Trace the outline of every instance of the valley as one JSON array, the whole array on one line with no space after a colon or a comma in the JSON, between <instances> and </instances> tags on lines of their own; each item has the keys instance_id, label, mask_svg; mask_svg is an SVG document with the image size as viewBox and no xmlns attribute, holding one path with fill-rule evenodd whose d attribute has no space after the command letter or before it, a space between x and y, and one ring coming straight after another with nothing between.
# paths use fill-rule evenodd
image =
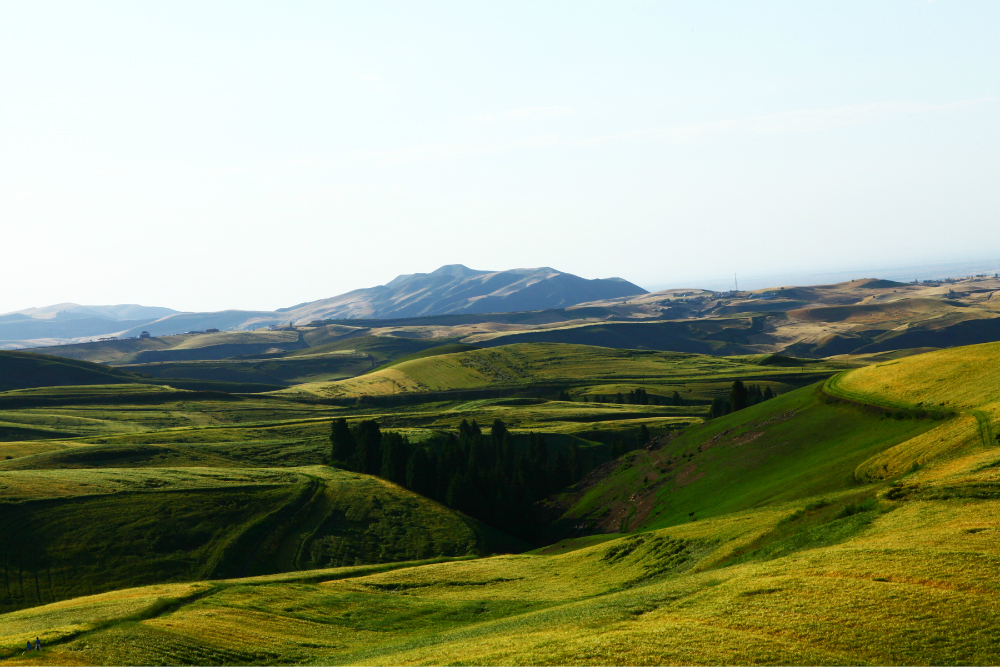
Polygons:
<instances>
[{"instance_id":1,"label":"valley","mask_svg":"<svg viewBox=\"0 0 1000 667\"><path fill-rule=\"evenodd\" d=\"M71 345L0 354L0 524L6 537L0 556L0 664L394 664L472 662L478 664L995 663L1000 655L1000 593L993 575L1000 564L1000 344L891 346L938 342L998 317L990 299L866 283L801 294L776 310L742 311L739 300L680 304L691 295L655 295L576 308L608 319L559 319L550 311L380 321L343 320L275 331L224 332ZM47 648L39 656L21 653L24 633L39 635ZM872 340L845 352L831 340ZM693 308L735 309L702 318Z\"/></svg>"}]
</instances>

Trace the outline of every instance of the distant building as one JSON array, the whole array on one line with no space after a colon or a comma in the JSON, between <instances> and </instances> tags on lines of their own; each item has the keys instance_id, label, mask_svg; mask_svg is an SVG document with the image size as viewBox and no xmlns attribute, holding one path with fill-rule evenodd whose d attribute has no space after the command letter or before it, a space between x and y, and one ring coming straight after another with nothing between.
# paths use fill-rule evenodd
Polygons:
<instances>
[{"instance_id":1,"label":"distant building","mask_svg":"<svg viewBox=\"0 0 1000 667\"><path fill-rule=\"evenodd\" d=\"M104 337L97 339L100 341L113 341L118 340L118 337L112 336L110 337Z\"/></svg>"},{"instance_id":2,"label":"distant building","mask_svg":"<svg viewBox=\"0 0 1000 667\"><path fill-rule=\"evenodd\" d=\"M215 328L210 328L205 330L205 333L219 333L220 331L219 329Z\"/></svg>"},{"instance_id":3,"label":"distant building","mask_svg":"<svg viewBox=\"0 0 1000 667\"><path fill-rule=\"evenodd\" d=\"M146 338L151 338L151 334L147 331L142 331L139 335L139 339Z\"/></svg>"}]
</instances>

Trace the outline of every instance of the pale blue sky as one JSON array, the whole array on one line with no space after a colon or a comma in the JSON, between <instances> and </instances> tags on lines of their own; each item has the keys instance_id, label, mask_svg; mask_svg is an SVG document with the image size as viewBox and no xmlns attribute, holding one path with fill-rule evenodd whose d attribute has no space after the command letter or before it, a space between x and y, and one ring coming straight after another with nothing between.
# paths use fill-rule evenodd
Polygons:
<instances>
[{"instance_id":1,"label":"pale blue sky","mask_svg":"<svg viewBox=\"0 0 1000 667\"><path fill-rule=\"evenodd\" d=\"M194 310L282 307L458 262L481 270L546 265L590 278L621 276L648 288L728 276L871 268L1000 256L1000 3L951 0L878 2L545 2L315 2L273 1L62 2L2 0L0 15L0 312L64 301L158 305Z\"/></svg>"}]
</instances>

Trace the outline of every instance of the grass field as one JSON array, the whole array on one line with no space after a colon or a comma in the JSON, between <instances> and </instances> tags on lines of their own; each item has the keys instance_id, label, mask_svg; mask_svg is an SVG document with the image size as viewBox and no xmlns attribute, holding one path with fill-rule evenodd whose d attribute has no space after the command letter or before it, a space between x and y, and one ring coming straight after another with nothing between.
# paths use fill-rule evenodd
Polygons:
<instances>
[{"instance_id":1,"label":"grass field","mask_svg":"<svg viewBox=\"0 0 1000 667\"><path fill-rule=\"evenodd\" d=\"M828 540L769 557L731 563L731 555L779 527L806 504L762 510L625 537L558 555L521 555L407 567L365 576L364 571L326 572L307 582L218 581L127 591L7 614L3 618L8 647L24 643L19 634L41 634L48 647L39 658L23 658L10 649L9 663L140 664L296 663L351 664L661 664L665 663L706 664L996 664L1000 637L1000 592L993 574L997 565L997 502L898 502L827 523Z\"/></svg>"},{"instance_id":2,"label":"grass field","mask_svg":"<svg viewBox=\"0 0 1000 667\"><path fill-rule=\"evenodd\" d=\"M1000 428L1000 344L984 345L882 359L862 368L761 356L726 358L534 344L415 357L346 381L315 384L263 395L227 396L133 385L28 390L0 394L0 421L25 429L59 431L60 437L0 442L0 518L3 534L15 536L3 549L0 661L15 664L1000 664ZM553 453L575 444L600 467L536 509L551 520L548 542L529 546L382 480L321 465L333 416L353 422L371 418L418 441L455 431L462 420L507 421L517 439L532 431L546 433ZM735 378L780 390L778 398L705 422L707 402L726 393ZM642 424L658 437L651 446L608 461L607 438L635 433ZM635 389L686 399L681 406L582 402ZM407 386L408 403L366 402L393 382ZM41 655L21 654L26 639L38 634L46 644ZM510 388L511 396L462 396L463 391Z\"/></svg>"},{"instance_id":3,"label":"grass field","mask_svg":"<svg viewBox=\"0 0 1000 667\"><path fill-rule=\"evenodd\" d=\"M331 383L308 383L278 392L283 395L334 398L436 392L490 388L543 386L575 388L579 394L590 393L585 388L592 386L613 388L645 386L653 393L691 390L694 383L715 383L722 388L736 379L758 379L797 386L828 375L844 366L817 364L789 367L762 365L738 358L542 343L536 343L462 352L406 361L354 378Z\"/></svg>"}]
</instances>

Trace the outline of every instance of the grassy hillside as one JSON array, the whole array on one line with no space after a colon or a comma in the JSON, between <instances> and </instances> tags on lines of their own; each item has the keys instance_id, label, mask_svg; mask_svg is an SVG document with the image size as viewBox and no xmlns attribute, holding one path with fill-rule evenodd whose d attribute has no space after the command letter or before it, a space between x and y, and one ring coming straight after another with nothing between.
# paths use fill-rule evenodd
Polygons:
<instances>
[{"instance_id":1,"label":"grassy hillside","mask_svg":"<svg viewBox=\"0 0 1000 667\"><path fill-rule=\"evenodd\" d=\"M230 332L224 331L210 334L183 334L146 338L139 338L71 344L37 349L43 353L71 359L114 365L165 361L216 360L239 355L263 353L271 350L284 351L302 348L308 346L296 332L278 331L260 331Z\"/></svg>"},{"instance_id":2,"label":"grassy hillside","mask_svg":"<svg viewBox=\"0 0 1000 667\"><path fill-rule=\"evenodd\" d=\"M585 483L552 501L549 509L560 517L554 526L556 535L578 532L583 524L587 533L662 527L825 493L836 493L856 486L855 470L871 457L936 427L934 419L889 419L847 403L826 402L817 384L691 428L659 449L638 451L593 473Z\"/></svg>"},{"instance_id":3,"label":"grassy hillside","mask_svg":"<svg viewBox=\"0 0 1000 667\"><path fill-rule=\"evenodd\" d=\"M311 395L332 398L528 386L567 386L586 393L582 388L591 387L590 393L616 393L621 384L645 384L663 391L685 389L688 382L731 382L735 379L758 378L799 384L833 373L836 366L808 365L793 367L763 366L747 360L697 355L540 343L514 345L442 355L405 361L358 377L331 383L308 383L278 393L289 396Z\"/></svg>"},{"instance_id":4,"label":"grassy hillside","mask_svg":"<svg viewBox=\"0 0 1000 667\"><path fill-rule=\"evenodd\" d=\"M377 386L403 377L426 386L407 393L425 399L389 407L359 402L331 405L290 390L257 397L214 397L180 390L139 403L148 388L123 390L114 404L115 387L9 392L53 403L5 409L0 395L0 419L27 427L61 429L76 436L0 445L0 513L5 533L22 540L4 551L8 608L34 606L0 615L0 655L7 662L98 664L476 663L481 664L997 664L1000 660L1000 519L1000 346L993 344L893 358L842 372L835 366L770 356L723 358L567 346L521 345L412 359L349 381ZM332 416L373 420L418 438L453 431L462 419L504 418L520 436L531 429L578 443L600 430L627 434L643 423L661 435L650 446L609 462L546 503L557 541L525 554L429 563L425 559L505 550L487 528L376 478L302 464L322 453ZM735 378L781 388L779 397L701 424L705 399L722 394ZM631 386L692 397L684 406L581 402L581 398ZM562 388L563 397L444 397L430 387ZM19 654L27 633L40 635L48 647L39 658ZM172 576L144 589L148 574L151 570ZM106 402L72 404L73 395ZM100 594L106 581L125 590Z\"/></svg>"},{"instance_id":5,"label":"grassy hillside","mask_svg":"<svg viewBox=\"0 0 1000 667\"><path fill-rule=\"evenodd\" d=\"M111 384L120 383L134 383L140 379L131 373L93 363L34 353L0 351L0 391L50 386Z\"/></svg>"},{"instance_id":6,"label":"grassy hillside","mask_svg":"<svg viewBox=\"0 0 1000 667\"><path fill-rule=\"evenodd\" d=\"M0 609L7 610L43 604L75 596L143 584L471 554L518 547L490 529L423 498L376 478L322 467L236 470L199 467L181 468L34 470L0 470L0 486L5 494L0 509L0 529L8 538L0 556L4 560L0 585ZM91 457L90 465L100 464L100 457Z\"/></svg>"},{"instance_id":7,"label":"grassy hillside","mask_svg":"<svg viewBox=\"0 0 1000 667\"><path fill-rule=\"evenodd\" d=\"M738 561L734 555L814 511L804 502L630 536L556 555L537 554L399 567L378 574L361 567L305 573L296 578L261 578L160 586L89 597L3 615L1 642L10 647L23 645L22 635L40 633L46 644L43 661L94 664L286 664L296 662L356 664L437 664L457 662L484 664L995 664L1000 633L999 589L993 574L1000 555L995 538L997 503L885 501L859 513L825 521L812 543L784 553ZM8 648L12 665L34 661Z\"/></svg>"}]
</instances>

